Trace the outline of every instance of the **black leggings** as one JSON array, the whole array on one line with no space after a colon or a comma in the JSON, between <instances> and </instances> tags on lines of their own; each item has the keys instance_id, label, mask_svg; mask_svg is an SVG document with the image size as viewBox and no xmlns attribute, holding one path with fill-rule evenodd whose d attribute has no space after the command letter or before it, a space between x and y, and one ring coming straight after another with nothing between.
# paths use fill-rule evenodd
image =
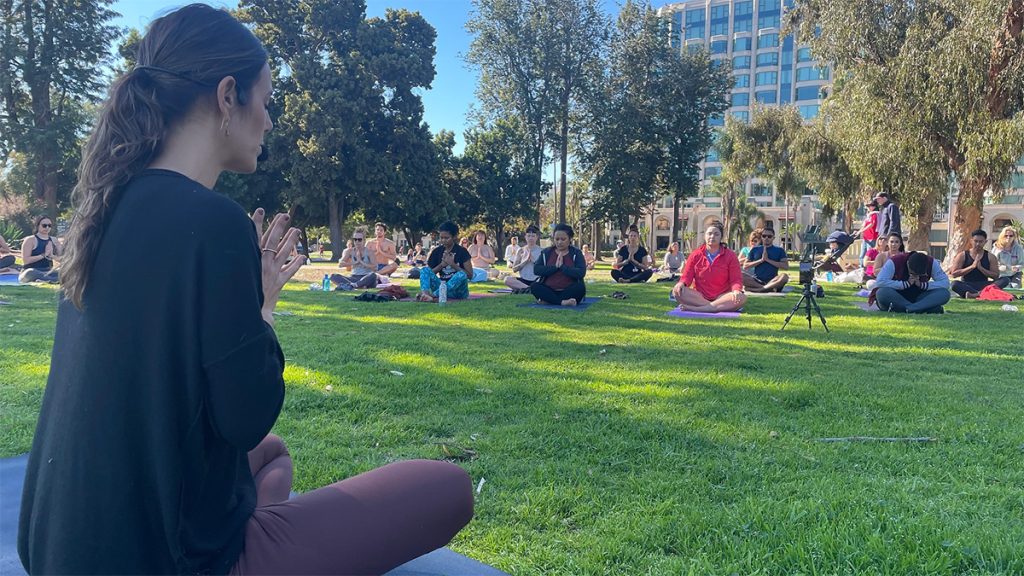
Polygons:
<instances>
[{"instance_id":1,"label":"black leggings","mask_svg":"<svg viewBox=\"0 0 1024 576\"><path fill-rule=\"evenodd\" d=\"M982 282L973 282L958 280L951 283L951 290L957 294L961 298L966 298L966 293L971 292L978 293L987 286L994 283L990 281Z\"/></svg>"},{"instance_id":2,"label":"black leggings","mask_svg":"<svg viewBox=\"0 0 1024 576\"><path fill-rule=\"evenodd\" d=\"M653 275L653 270L644 270L632 275L625 273L622 271L613 269L611 272L612 279L616 281L623 280L630 283L642 283L648 281Z\"/></svg>"},{"instance_id":3,"label":"black leggings","mask_svg":"<svg viewBox=\"0 0 1024 576\"><path fill-rule=\"evenodd\" d=\"M574 299L580 304L584 299L586 294L586 287L584 281L578 281L563 290L558 291L551 288L540 282L534 282L530 287L531 293L537 298L550 304L561 305L563 300Z\"/></svg>"},{"instance_id":4,"label":"black leggings","mask_svg":"<svg viewBox=\"0 0 1024 576\"><path fill-rule=\"evenodd\" d=\"M15 256L11 255L7 256L0 257L0 269L12 267L15 263Z\"/></svg>"}]
</instances>

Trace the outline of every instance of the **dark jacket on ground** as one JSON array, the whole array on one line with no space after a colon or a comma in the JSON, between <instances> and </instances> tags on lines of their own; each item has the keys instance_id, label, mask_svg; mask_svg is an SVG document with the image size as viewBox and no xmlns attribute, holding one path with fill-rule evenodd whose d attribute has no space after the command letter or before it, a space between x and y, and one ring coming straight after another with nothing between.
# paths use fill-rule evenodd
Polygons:
<instances>
[{"instance_id":1,"label":"dark jacket on ground","mask_svg":"<svg viewBox=\"0 0 1024 576\"><path fill-rule=\"evenodd\" d=\"M51 368L29 461L19 527L18 552L27 571L34 574L83 574L228 573L242 549L245 526L255 507L255 489L246 454L268 433L282 408L284 359L272 328L263 321L259 246L253 224L237 204L174 172L149 170L134 179L124 190L107 225L85 294L83 312L64 300L59 305Z\"/></svg>"}]
</instances>

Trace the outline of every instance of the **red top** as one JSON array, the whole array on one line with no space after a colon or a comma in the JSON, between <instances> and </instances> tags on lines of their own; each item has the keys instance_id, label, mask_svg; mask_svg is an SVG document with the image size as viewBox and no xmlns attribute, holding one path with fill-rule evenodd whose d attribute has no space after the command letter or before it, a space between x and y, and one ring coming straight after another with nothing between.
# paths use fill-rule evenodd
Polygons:
<instances>
[{"instance_id":1,"label":"red top","mask_svg":"<svg viewBox=\"0 0 1024 576\"><path fill-rule=\"evenodd\" d=\"M742 279L740 265L736 254L723 244L713 262L709 262L707 255L707 244L702 244L699 248L693 251L687 259L679 283L687 286L691 286L703 295L706 300L712 301L729 291L742 291Z\"/></svg>"},{"instance_id":2,"label":"red top","mask_svg":"<svg viewBox=\"0 0 1024 576\"><path fill-rule=\"evenodd\" d=\"M862 236L865 241L873 241L877 239L879 235L877 229L877 223L878 211L872 211L868 213L864 223Z\"/></svg>"}]
</instances>

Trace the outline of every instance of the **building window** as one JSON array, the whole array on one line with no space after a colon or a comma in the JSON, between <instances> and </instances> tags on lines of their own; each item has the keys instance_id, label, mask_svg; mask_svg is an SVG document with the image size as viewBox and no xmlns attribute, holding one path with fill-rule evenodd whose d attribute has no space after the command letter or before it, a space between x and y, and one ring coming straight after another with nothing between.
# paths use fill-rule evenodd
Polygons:
<instances>
[{"instance_id":1,"label":"building window","mask_svg":"<svg viewBox=\"0 0 1024 576\"><path fill-rule=\"evenodd\" d=\"M757 59L757 67L777 66L779 62L779 54L774 52L770 53L758 54Z\"/></svg>"},{"instance_id":2,"label":"building window","mask_svg":"<svg viewBox=\"0 0 1024 576\"><path fill-rule=\"evenodd\" d=\"M749 69L751 66L751 56L739 56L733 58L733 70Z\"/></svg>"},{"instance_id":3,"label":"building window","mask_svg":"<svg viewBox=\"0 0 1024 576\"><path fill-rule=\"evenodd\" d=\"M800 48L797 52L797 62L801 63L805 62L809 62L813 61L810 48Z\"/></svg>"},{"instance_id":4,"label":"building window","mask_svg":"<svg viewBox=\"0 0 1024 576\"><path fill-rule=\"evenodd\" d=\"M772 186L769 184L753 183L751 189L751 196L772 196Z\"/></svg>"},{"instance_id":5,"label":"building window","mask_svg":"<svg viewBox=\"0 0 1024 576\"><path fill-rule=\"evenodd\" d=\"M757 102L764 104L777 104L777 95L776 91L772 90L773 91L763 91L755 93L755 98Z\"/></svg>"},{"instance_id":6,"label":"building window","mask_svg":"<svg viewBox=\"0 0 1024 576\"><path fill-rule=\"evenodd\" d=\"M717 162L720 160L719 155L716 149L713 147L708 150L705 160L707 162Z\"/></svg>"},{"instance_id":7,"label":"building window","mask_svg":"<svg viewBox=\"0 0 1024 576\"><path fill-rule=\"evenodd\" d=\"M779 35L775 33L758 36L758 49L770 48L779 47Z\"/></svg>"},{"instance_id":8,"label":"building window","mask_svg":"<svg viewBox=\"0 0 1024 576\"><path fill-rule=\"evenodd\" d=\"M752 15L753 9L753 2L749 1L745 1L741 2L736 2L734 6L734 15L738 17L745 15Z\"/></svg>"},{"instance_id":9,"label":"building window","mask_svg":"<svg viewBox=\"0 0 1024 576\"><path fill-rule=\"evenodd\" d=\"M799 113L804 120L811 120L817 117L820 109L820 105L803 105L798 107Z\"/></svg>"},{"instance_id":10,"label":"building window","mask_svg":"<svg viewBox=\"0 0 1024 576\"><path fill-rule=\"evenodd\" d=\"M731 116L735 119L744 123L749 123L749 113L745 111L731 112Z\"/></svg>"},{"instance_id":11,"label":"building window","mask_svg":"<svg viewBox=\"0 0 1024 576\"><path fill-rule=\"evenodd\" d=\"M729 20L729 5L720 5L711 7L711 36L728 34Z\"/></svg>"},{"instance_id":12,"label":"building window","mask_svg":"<svg viewBox=\"0 0 1024 576\"><path fill-rule=\"evenodd\" d=\"M752 39L749 37L745 37L743 38L738 38L734 40L734 51L747 51L751 50L752 44Z\"/></svg>"},{"instance_id":13,"label":"building window","mask_svg":"<svg viewBox=\"0 0 1024 576\"><path fill-rule=\"evenodd\" d=\"M745 74L743 75L738 75L734 77L735 81L734 88L742 88L750 86L750 76Z\"/></svg>"},{"instance_id":14,"label":"building window","mask_svg":"<svg viewBox=\"0 0 1024 576\"><path fill-rule=\"evenodd\" d=\"M760 72L756 74L755 85L757 86L774 85L778 83L778 72Z\"/></svg>"},{"instance_id":15,"label":"building window","mask_svg":"<svg viewBox=\"0 0 1024 576\"><path fill-rule=\"evenodd\" d=\"M774 15L760 15L758 21L758 30L769 29L778 29L780 26L780 16L776 14Z\"/></svg>"},{"instance_id":16,"label":"building window","mask_svg":"<svg viewBox=\"0 0 1024 576\"><path fill-rule=\"evenodd\" d=\"M744 16L742 17L738 17L734 20L734 24L733 29L734 33L739 32L752 32L752 20L750 16Z\"/></svg>"},{"instance_id":17,"label":"building window","mask_svg":"<svg viewBox=\"0 0 1024 576\"><path fill-rule=\"evenodd\" d=\"M709 119L709 126L724 126L724 116L711 116Z\"/></svg>"},{"instance_id":18,"label":"building window","mask_svg":"<svg viewBox=\"0 0 1024 576\"><path fill-rule=\"evenodd\" d=\"M797 81L805 81L828 80L830 75L828 68L806 67L799 67L796 76Z\"/></svg>"},{"instance_id":19,"label":"building window","mask_svg":"<svg viewBox=\"0 0 1024 576\"><path fill-rule=\"evenodd\" d=\"M711 42L710 46L710 50L711 54L723 54L727 52L728 48L728 40L719 40Z\"/></svg>"},{"instance_id":20,"label":"building window","mask_svg":"<svg viewBox=\"0 0 1024 576\"><path fill-rule=\"evenodd\" d=\"M705 171L704 178L709 180L711 177L720 175L722 171L722 167L706 167L704 173Z\"/></svg>"},{"instance_id":21,"label":"building window","mask_svg":"<svg viewBox=\"0 0 1024 576\"><path fill-rule=\"evenodd\" d=\"M759 13L764 13L768 11L778 11L781 6L780 0L761 0L759 4Z\"/></svg>"},{"instance_id":22,"label":"building window","mask_svg":"<svg viewBox=\"0 0 1024 576\"><path fill-rule=\"evenodd\" d=\"M731 106L736 107L749 106L749 93L736 93L732 94L731 101Z\"/></svg>"},{"instance_id":23,"label":"building window","mask_svg":"<svg viewBox=\"0 0 1024 576\"><path fill-rule=\"evenodd\" d=\"M796 101L815 100L820 99L821 93L821 89L817 86L806 86L797 88L796 93Z\"/></svg>"},{"instance_id":24,"label":"building window","mask_svg":"<svg viewBox=\"0 0 1024 576\"><path fill-rule=\"evenodd\" d=\"M705 34L705 13L704 9L686 10L686 39L699 38L703 38Z\"/></svg>"}]
</instances>

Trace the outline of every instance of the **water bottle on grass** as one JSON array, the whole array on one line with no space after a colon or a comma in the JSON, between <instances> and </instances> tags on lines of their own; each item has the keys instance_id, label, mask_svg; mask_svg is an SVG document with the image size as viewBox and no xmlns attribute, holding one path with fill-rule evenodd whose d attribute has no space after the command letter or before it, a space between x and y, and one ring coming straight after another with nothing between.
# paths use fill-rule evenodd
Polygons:
<instances>
[{"instance_id":1,"label":"water bottle on grass","mask_svg":"<svg viewBox=\"0 0 1024 576\"><path fill-rule=\"evenodd\" d=\"M444 305L447 301L447 286L445 282L442 282L440 285L438 295L438 301L439 305Z\"/></svg>"},{"instance_id":2,"label":"water bottle on grass","mask_svg":"<svg viewBox=\"0 0 1024 576\"><path fill-rule=\"evenodd\" d=\"M331 291L331 284L330 279L328 274L325 274L322 281L322 290L326 292Z\"/></svg>"}]
</instances>

